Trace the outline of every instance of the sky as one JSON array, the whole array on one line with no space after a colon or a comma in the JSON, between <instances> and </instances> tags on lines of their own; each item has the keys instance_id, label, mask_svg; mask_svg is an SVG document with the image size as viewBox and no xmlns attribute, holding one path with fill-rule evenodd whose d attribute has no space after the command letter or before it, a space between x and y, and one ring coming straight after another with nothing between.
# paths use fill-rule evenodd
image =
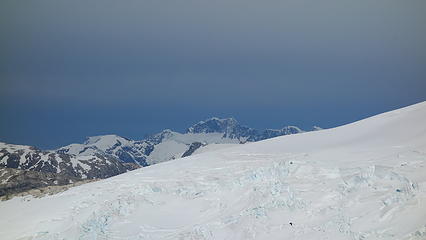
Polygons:
<instances>
[{"instance_id":1,"label":"sky","mask_svg":"<svg viewBox=\"0 0 426 240\"><path fill-rule=\"evenodd\" d=\"M426 1L370 0L349 1L345 0L304 1L300 0L214 0L88 0L51 0L27 1L1 0L0 6L0 142L31 145L44 149L50 149L76 142L81 142L90 135L115 134L137 140L166 128L182 131L193 124L209 117L234 117L242 124L261 129L294 125L308 129L315 125L327 128L338 126L380 113L426 100Z\"/></svg>"}]
</instances>

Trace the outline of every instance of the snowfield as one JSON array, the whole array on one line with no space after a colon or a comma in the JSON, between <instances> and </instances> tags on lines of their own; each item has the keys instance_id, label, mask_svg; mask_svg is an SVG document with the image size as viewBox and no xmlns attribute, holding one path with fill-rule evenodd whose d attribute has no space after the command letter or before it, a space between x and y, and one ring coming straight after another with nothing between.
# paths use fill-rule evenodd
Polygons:
<instances>
[{"instance_id":1,"label":"snowfield","mask_svg":"<svg viewBox=\"0 0 426 240\"><path fill-rule=\"evenodd\" d=\"M293 239L308 240L331 239L351 239L426 240L426 101L418 104L379 115L337 128L280 137L258 142L224 148L136 170L104 180L79 186L62 193L41 198L22 197L0 202L0 238L5 240L12 239L58 240L115 239Z\"/></svg>"}]
</instances>

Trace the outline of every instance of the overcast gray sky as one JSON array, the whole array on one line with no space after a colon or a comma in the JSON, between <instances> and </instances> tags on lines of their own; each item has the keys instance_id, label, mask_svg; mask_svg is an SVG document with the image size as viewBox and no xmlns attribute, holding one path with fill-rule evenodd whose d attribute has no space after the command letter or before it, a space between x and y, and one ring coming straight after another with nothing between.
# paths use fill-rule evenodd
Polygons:
<instances>
[{"instance_id":1,"label":"overcast gray sky","mask_svg":"<svg viewBox=\"0 0 426 240\"><path fill-rule=\"evenodd\" d=\"M291 124L307 127L314 124L331 127L395 108L426 100L426 1L362 0L358 1L330 0L321 1L233 0L202 1L198 0L139 0L45 1L15 1L1 0L0 5L0 102L2 109L0 128L0 141L37 145L46 148L83 140L85 136L108 133L114 133L134 138L166 128L182 129L203 118L215 115L221 117L234 116L243 123L259 128L276 127Z\"/></svg>"}]
</instances>

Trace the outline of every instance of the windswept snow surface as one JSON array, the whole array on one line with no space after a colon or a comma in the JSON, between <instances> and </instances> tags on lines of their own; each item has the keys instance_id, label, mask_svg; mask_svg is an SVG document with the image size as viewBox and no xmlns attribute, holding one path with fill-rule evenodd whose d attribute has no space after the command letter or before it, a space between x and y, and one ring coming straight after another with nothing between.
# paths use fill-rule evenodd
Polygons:
<instances>
[{"instance_id":1,"label":"windswept snow surface","mask_svg":"<svg viewBox=\"0 0 426 240\"><path fill-rule=\"evenodd\" d=\"M281 137L200 154L140 169L101 181L79 186L62 193L37 199L30 197L20 197L0 203L0 239L33 239L40 240L63 239L277 239L317 240L322 239L384 239L389 240L426 239L426 101L412 106L383 114L337 128Z\"/></svg>"}]
</instances>

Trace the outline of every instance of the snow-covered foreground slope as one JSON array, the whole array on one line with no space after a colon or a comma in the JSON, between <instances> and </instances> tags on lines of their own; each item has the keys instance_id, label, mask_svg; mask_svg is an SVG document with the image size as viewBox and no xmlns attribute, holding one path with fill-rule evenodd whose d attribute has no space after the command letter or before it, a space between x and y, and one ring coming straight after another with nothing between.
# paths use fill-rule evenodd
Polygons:
<instances>
[{"instance_id":1,"label":"snow-covered foreground slope","mask_svg":"<svg viewBox=\"0 0 426 240\"><path fill-rule=\"evenodd\" d=\"M380 115L338 128L281 137L200 154L140 169L101 181L80 186L59 194L38 199L30 197L16 198L0 203L0 239L195 239L299 239L307 240L330 239L426 239L426 101L419 104Z\"/></svg>"}]
</instances>

